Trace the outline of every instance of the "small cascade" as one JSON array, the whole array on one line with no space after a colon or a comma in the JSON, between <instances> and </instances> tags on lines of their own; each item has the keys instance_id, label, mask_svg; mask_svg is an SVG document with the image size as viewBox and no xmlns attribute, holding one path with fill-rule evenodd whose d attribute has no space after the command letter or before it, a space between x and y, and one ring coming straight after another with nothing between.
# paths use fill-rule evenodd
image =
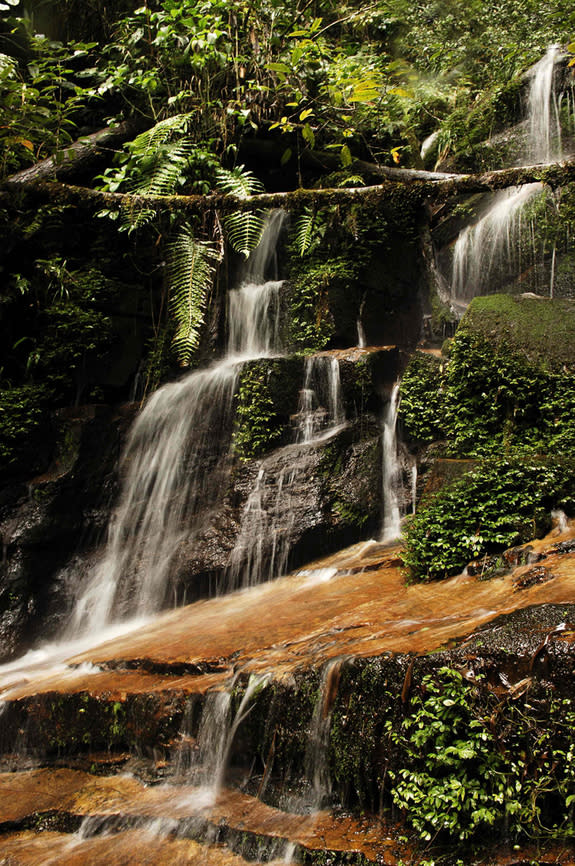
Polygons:
<instances>
[{"instance_id":1,"label":"small cascade","mask_svg":"<svg viewBox=\"0 0 575 866\"><path fill-rule=\"evenodd\" d=\"M525 217L527 206L544 193L545 187L540 183L532 183L498 192L491 197L489 207L475 224L466 227L460 234L453 249L451 280L451 299L455 306L465 307L472 298L489 292L493 286L501 287L515 280L521 274L530 270L536 272L538 266L544 265L544 249L538 249L533 218ZM559 47L554 44L531 70L529 76L529 88L526 106L526 127L525 160L530 163L548 163L560 159L562 151L559 105L555 90L555 68L560 55ZM549 290L552 296L554 281L554 260L551 267Z\"/></svg>"},{"instance_id":2,"label":"small cascade","mask_svg":"<svg viewBox=\"0 0 575 866\"><path fill-rule=\"evenodd\" d=\"M310 725L305 760L306 791L297 802L291 804L292 811L307 813L312 817L326 807L331 793L331 780L328 762L328 757L332 711L338 692L342 666L345 659L337 658L328 662L323 669L318 695ZM291 864L295 862L296 845L289 843L285 847L283 859L284 863Z\"/></svg>"},{"instance_id":3,"label":"small cascade","mask_svg":"<svg viewBox=\"0 0 575 866\"><path fill-rule=\"evenodd\" d=\"M561 55L559 45L551 45L542 59L531 69L527 106L528 127L527 157L531 163L546 163L561 159L562 150L559 106L555 89L555 75L557 63Z\"/></svg>"},{"instance_id":4,"label":"small cascade","mask_svg":"<svg viewBox=\"0 0 575 866\"><path fill-rule=\"evenodd\" d=\"M305 476L310 459L310 449L340 430L345 423L339 366L337 359L326 356L312 356L306 359L303 385L300 395L294 444L286 446L277 464L274 456L270 462L264 457L243 509L239 534L231 554L224 590L254 585L282 574L287 570L295 517L294 501L297 497L299 480Z\"/></svg>"},{"instance_id":5,"label":"small cascade","mask_svg":"<svg viewBox=\"0 0 575 866\"><path fill-rule=\"evenodd\" d=\"M300 402L298 407L296 441L305 444L310 444L319 439L330 435L345 422L345 413L343 407L339 364L336 358L324 356L311 356L306 359L303 388L300 392Z\"/></svg>"},{"instance_id":6,"label":"small cascade","mask_svg":"<svg viewBox=\"0 0 575 866\"><path fill-rule=\"evenodd\" d=\"M488 212L476 223L463 229L458 238L453 251L451 290L452 299L464 305L474 297L487 292L495 276L499 285L504 284L526 269L537 264L537 251L535 245L531 243L532 221L525 218L524 211L525 205L543 192L544 186L540 183L534 183L496 193ZM526 238L528 243L522 243Z\"/></svg>"},{"instance_id":7,"label":"small cascade","mask_svg":"<svg viewBox=\"0 0 575 866\"><path fill-rule=\"evenodd\" d=\"M231 682L225 690L212 692L206 695L196 741L191 749L187 745L192 739L187 726L190 720L186 720L182 732L182 747L178 750L174 779L179 784L184 783L194 789L194 800L205 806L215 803L223 787L235 736L239 728L249 713L253 699L258 692L266 686L267 677L254 675L250 678L236 712L232 714L232 698L237 676L233 677Z\"/></svg>"},{"instance_id":8,"label":"small cascade","mask_svg":"<svg viewBox=\"0 0 575 866\"><path fill-rule=\"evenodd\" d=\"M393 388L389 402L384 413L382 438L383 442L383 525L381 539L384 543L396 540L400 536L401 524L400 496L402 469L399 455L397 437L397 421L399 405L399 383L396 383Z\"/></svg>"},{"instance_id":9,"label":"small cascade","mask_svg":"<svg viewBox=\"0 0 575 866\"><path fill-rule=\"evenodd\" d=\"M173 568L183 541L193 542L225 488L229 470L229 455L232 426L232 404L242 362L279 352L279 281L263 281L274 262L275 250L284 219L283 211L274 211L270 215L260 243L248 261L244 283L230 294L228 309L229 321L228 351L222 360L203 370L193 372L181 380L164 386L151 397L133 426L120 466L123 483L120 501L110 524L107 547L87 586L78 597L68 631L69 635L103 629L109 622L136 616L148 616L160 609L166 600Z\"/></svg>"}]
</instances>

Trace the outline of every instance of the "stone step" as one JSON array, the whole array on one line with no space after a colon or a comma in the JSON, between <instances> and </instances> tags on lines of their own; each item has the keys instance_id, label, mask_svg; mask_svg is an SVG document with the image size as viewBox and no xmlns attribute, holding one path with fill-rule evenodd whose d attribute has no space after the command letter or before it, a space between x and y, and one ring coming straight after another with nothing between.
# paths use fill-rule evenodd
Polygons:
<instances>
[{"instance_id":1,"label":"stone step","mask_svg":"<svg viewBox=\"0 0 575 866\"><path fill-rule=\"evenodd\" d=\"M336 816L324 811L311 814L295 814L272 807L253 797L228 788L214 798L212 791L183 784L146 785L129 775L95 776L85 772L65 769L41 769L0 774L0 831L42 826L73 831L90 826L99 832L134 826L149 834L155 843L160 841L152 834L200 837L227 843L233 848L275 851L290 845L301 851L329 851L335 854L358 855L359 861L396 864L397 829L375 817L358 820L346 815ZM0 850L3 854L7 838L23 838L0 836ZM63 845L62 837L58 836L55 845Z\"/></svg>"},{"instance_id":2,"label":"stone step","mask_svg":"<svg viewBox=\"0 0 575 866\"><path fill-rule=\"evenodd\" d=\"M246 866L264 866L257 860L248 861L223 846L202 844L193 840L155 837L139 829L84 839L69 834L50 831L40 833L32 831L10 834L0 839L0 862L12 866L85 866L183 866ZM268 861L266 866L279 866L280 860Z\"/></svg>"},{"instance_id":3,"label":"stone step","mask_svg":"<svg viewBox=\"0 0 575 866\"><path fill-rule=\"evenodd\" d=\"M551 579L543 583L521 584L519 579L531 566L525 564L490 582L463 575L439 582L406 586L396 548L362 544L349 553L317 561L298 574L225 596L199 602L162 615L142 628L69 658L65 670L28 669L0 678L0 701L7 703L47 694L82 695L109 701L123 701L131 695L198 694L221 686L233 672L268 674L279 680L291 677L296 671L320 667L332 658L344 656L374 657L388 653L429 653L469 634L498 616L540 604L571 603L575 597L575 550L557 551L554 546L575 536L575 526L565 532L530 544L532 550L546 552L545 567Z\"/></svg>"}]
</instances>

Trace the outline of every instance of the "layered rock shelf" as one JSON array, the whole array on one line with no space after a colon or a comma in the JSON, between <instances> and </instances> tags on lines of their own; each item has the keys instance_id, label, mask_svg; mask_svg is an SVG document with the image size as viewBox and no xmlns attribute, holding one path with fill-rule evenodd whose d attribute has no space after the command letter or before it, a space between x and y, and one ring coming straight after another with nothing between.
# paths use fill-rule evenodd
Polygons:
<instances>
[{"instance_id":1,"label":"layered rock shelf","mask_svg":"<svg viewBox=\"0 0 575 866\"><path fill-rule=\"evenodd\" d=\"M3 750L0 779L0 853L7 863L178 863L227 864L285 862L288 854L305 863L420 863L397 826L364 811L360 820L341 810L347 784L331 746L327 746L336 788L323 809L309 811L302 754L313 722L308 711L320 699L325 714L336 714L351 755L359 733L383 701L405 704L422 675L448 664L470 676L481 673L502 698L546 683L565 694L573 687L575 625L575 526L570 525L503 557L508 569L491 580L467 574L417 587L405 585L396 547L367 541L266 585L194 604L164 615L141 629L65 659L52 671L49 660L3 673L1 715ZM210 695L237 687L242 693L253 676L263 676L263 686L232 736L225 788L206 800L206 788L187 774L181 756L198 749L197 711ZM524 863L531 853L496 850L480 863ZM383 741L373 753L367 738L364 747L374 777L378 775ZM564 850L539 856L538 863L575 862ZM318 672L330 667L335 673L318 692ZM380 683L376 706L369 685L371 676ZM352 720L346 732L345 715Z\"/></svg>"}]
</instances>

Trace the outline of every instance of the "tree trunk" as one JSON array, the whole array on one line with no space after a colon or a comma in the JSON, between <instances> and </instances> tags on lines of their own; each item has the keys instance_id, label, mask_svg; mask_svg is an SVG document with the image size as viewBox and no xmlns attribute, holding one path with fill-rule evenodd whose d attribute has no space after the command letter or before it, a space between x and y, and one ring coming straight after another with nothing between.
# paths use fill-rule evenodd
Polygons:
<instances>
[{"instance_id":1,"label":"tree trunk","mask_svg":"<svg viewBox=\"0 0 575 866\"><path fill-rule=\"evenodd\" d=\"M126 121L112 128L106 128L78 139L54 155L41 161L30 167L22 170L6 179L5 185L9 187L21 187L41 181L54 180L70 180L92 171L102 162L109 161L111 151L119 145L135 136L140 129L133 121Z\"/></svg>"}]
</instances>

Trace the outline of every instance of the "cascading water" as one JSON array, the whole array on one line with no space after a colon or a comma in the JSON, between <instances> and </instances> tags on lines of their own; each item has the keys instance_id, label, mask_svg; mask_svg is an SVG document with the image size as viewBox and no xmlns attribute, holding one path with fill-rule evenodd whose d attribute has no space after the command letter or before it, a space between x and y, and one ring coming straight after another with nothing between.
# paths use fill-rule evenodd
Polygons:
<instances>
[{"instance_id":1,"label":"cascading water","mask_svg":"<svg viewBox=\"0 0 575 866\"><path fill-rule=\"evenodd\" d=\"M555 89L555 76L557 63L561 55L559 46L551 45L542 59L531 69L527 111L528 121L527 158L533 163L545 163L561 159L562 149L559 107Z\"/></svg>"},{"instance_id":2,"label":"cascading water","mask_svg":"<svg viewBox=\"0 0 575 866\"><path fill-rule=\"evenodd\" d=\"M305 444L309 444L325 435L331 435L335 429L345 422L345 414L342 401L340 371L337 359L319 355L306 358L303 387L300 393L300 401L298 409L298 422L296 441Z\"/></svg>"},{"instance_id":3,"label":"cascading water","mask_svg":"<svg viewBox=\"0 0 575 866\"><path fill-rule=\"evenodd\" d=\"M400 492L401 482L401 463L399 459L397 436L397 420L399 405L399 383L395 383L389 402L384 413L383 426L383 511L384 515L381 539L384 543L395 540L400 536L401 526Z\"/></svg>"},{"instance_id":4,"label":"cascading water","mask_svg":"<svg viewBox=\"0 0 575 866\"><path fill-rule=\"evenodd\" d=\"M340 681L342 665L346 659L340 657L332 660L326 664L322 671L320 686L311 721L305 757L305 771L307 790L296 802L289 804L293 810L308 813L313 817L325 806L332 789L328 759L332 712ZM294 863L296 845L288 843L284 851L283 862L289 864Z\"/></svg>"},{"instance_id":5,"label":"cascading water","mask_svg":"<svg viewBox=\"0 0 575 866\"><path fill-rule=\"evenodd\" d=\"M516 279L518 275L543 263L544 251L536 248L533 220L524 218L525 207L545 191L542 183L533 183L495 193L489 207L478 221L461 232L453 250L451 285L451 297L453 302L464 307L475 296L489 292L493 283L501 286ZM555 68L560 55L558 47L554 44L530 72L527 105L525 159L532 163L547 163L561 158L561 131L557 99L555 93ZM553 292L554 273L550 279L550 294Z\"/></svg>"},{"instance_id":6,"label":"cascading water","mask_svg":"<svg viewBox=\"0 0 575 866\"><path fill-rule=\"evenodd\" d=\"M238 675L235 675L225 690L208 693L205 699L198 733L192 749L184 747L179 750L177 758L174 779L178 784L184 783L195 789L194 797L202 805L211 805L216 801L223 787L234 739L239 728L249 713L252 700L261 689L265 688L267 680L265 676L251 675L235 714L232 707L232 698ZM185 745L191 738L185 726L182 732L182 741Z\"/></svg>"},{"instance_id":7,"label":"cascading water","mask_svg":"<svg viewBox=\"0 0 575 866\"><path fill-rule=\"evenodd\" d=\"M451 292L453 299L461 303L466 303L474 297L488 291L493 276L497 274L499 284L503 284L536 263L536 252L531 243L526 244L527 256L522 249L521 239L525 237L525 229L531 233L531 222L524 219L524 206L543 191L543 183L533 183L497 193L487 213L475 224L467 227L461 232L455 245L453 254Z\"/></svg>"},{"instance_id":8,"label":"cascading water","mask_svg":"<svg viewBox=\"0 0 575 866\"><path fill-rule=\"evenodd\" d=\"M226 590L244 586L251 586L286 572L290 550L291 534L295 520L294 500L297 496L298 479L305 476L310 458L310 449L336 433L345 423L338 359L325 356L312 356L306 359L303 385L300 395L294 444L286 446L280 453L279 469L275 456L272 467L263 459L243 510L240 531L230 558L230 563L226 577Z\"/></svg>"},{"instance_id":9,"label":"cascading water","mask_svg":"<svg viewBox=\"0 0 575 866\"><path fill-rule=\"evenodd\" d=\"M282 211L271 213L259 245L250 258L243 284L230 293L228 308L229 336L227 352L223 359L206 369L191 373L183 380L166 385L153 395L134 424L119 468L124 480L120 503L111 521L107 548L87 587L77 599L69 632L75 634L82 630L99 631L112 620L135 616L147 616L159 610L165 601L174 562L182 542L191 540L202 528L204 519L224 488L229 468L228 458L232 423L232 403L242 362L278 352L280 281L263 281L273 259L284 216Z\"/></svg>"}]
</instances>

